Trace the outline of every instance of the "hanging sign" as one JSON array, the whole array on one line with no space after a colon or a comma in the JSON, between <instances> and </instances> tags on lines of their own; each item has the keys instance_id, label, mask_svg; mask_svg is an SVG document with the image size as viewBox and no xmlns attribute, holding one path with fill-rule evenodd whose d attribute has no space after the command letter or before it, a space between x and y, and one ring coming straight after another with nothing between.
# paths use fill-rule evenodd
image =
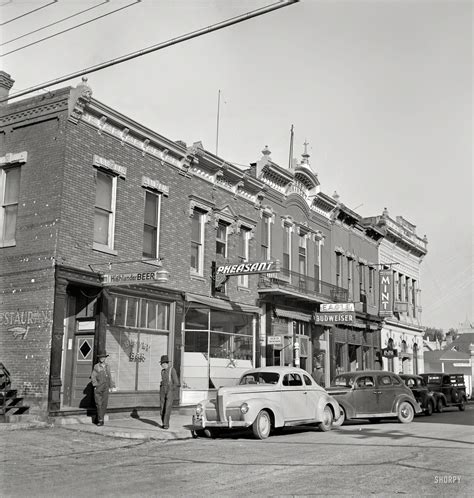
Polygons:
<instances>
[{"instance_id":1,"label":"hanging sign","mask_svg":"<svg viewBox=\"0 0 474 498\"><path fill-rule=\"evenodd\" d=\"M320 312L355 312L354 303L328 303L326 304L320 304Z\"/></svg>"},{"instance_id":2,"label":"hanging sign","mask_svg":"<svg viewBox=\"0 0 474 498\"><path fill-rule=\"evenodd\" d=\"M217 267L216 271L216 275L234 276L235 275L245 275L263 273L275 273L280 271L280 264L278 260L273 261L261 261L244 263L229 265L221 265Z\"/></svg>"},{"instance_id":3,"label":"hanging sign","mask_svg":"<svg viewBox=\"0 0 474 498\"><path fill-rule=\"evenodd\" d=\"M318 313L314 312L313 315L313 319L316 324L322 323L327 324L350 323L354 323L355 319L355 313L351 312L339 313Z\"/></svg>"},{"instance_id":4,"label":"hanging sign","mask_svg":"<svg viewBox=\"0 0 474 498\"><path fill-rule=\"evenodd\" d=\"M393 297L393 275L392 270L379 270L379 285L380 299L379 316L392 316L393 312L393 305L394 301Z\"/></svg>"},{"instance_id":5,"label":"hanging sign","mask_svg":"<svg viewBox=\"0 0 474 498\"><path fill-rule=\"evenodd\" d=\"M161 283L167 281L167 276L164 275L165 270L159 270L154 272L127 273L109 274L102 274L102 280L103 284L114 285L140 283Z\"/></svg>"}]
</instances>

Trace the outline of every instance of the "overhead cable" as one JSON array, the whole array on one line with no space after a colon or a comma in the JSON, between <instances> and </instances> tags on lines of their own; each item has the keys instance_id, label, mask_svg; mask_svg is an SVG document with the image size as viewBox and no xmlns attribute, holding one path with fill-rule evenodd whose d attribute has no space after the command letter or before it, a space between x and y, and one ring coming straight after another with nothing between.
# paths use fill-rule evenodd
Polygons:
<instances>
[{"instance_id":1,"label":"overhead cable","mask_svg":"<svg viewBox=\"0 0 474 498\"><path fill-rule=\"evenodd\" d=\"M12 39L0 44L2 46L13 42L25 37L33 34L50 27L58 24L72 18L89 11L97 8L109 2L111 0L104 0L102 3L98 4L76 13L58 20L54 22L36 29L27 33Z\"/></svg>"},{"instance_id":2,"label":"overhead cable","mask_svg":"<svg viewBox=\"0 0 474 498\"><path fill-rule=\"evenodd\" d=\"M271 12L294 4L299 2L299 0L284 0L240 15L194 31L133 53L98 64L90 67L29 88L15 93L7 97L0 99L1 102L20 97L48 87L88 74L95 72L100 70L150 53L215 31L228 27Z\"/></svg>"},{"instance_id":3,"label":"overhead cable","mask_svg":"<svg viewBox=\"0 0 474 498\"><path fill-rule=\"evenodd\" d=\"M0 23L0 26L2 26L9 23L21 18L38 11L45 8L58 2L60 0L53 0L53 1L47 4L37 8L31 11L25 13L21 15L9 20L2 23Z\"/></svg>"},{"instance_id":4,"label":"overhead cable","mask_svg":"<svg viewBox=\"0 0 474 498\"><path fill-rule=\"evenodd\" d=\"M35 45L39 43L80 27L120 11L137 4L143 0L136 0L132 3L124 6L92 19L89 20L74 26L46 37L30 43L0 55L0 58L31 46Z\"/></svg>"}]
</instances>

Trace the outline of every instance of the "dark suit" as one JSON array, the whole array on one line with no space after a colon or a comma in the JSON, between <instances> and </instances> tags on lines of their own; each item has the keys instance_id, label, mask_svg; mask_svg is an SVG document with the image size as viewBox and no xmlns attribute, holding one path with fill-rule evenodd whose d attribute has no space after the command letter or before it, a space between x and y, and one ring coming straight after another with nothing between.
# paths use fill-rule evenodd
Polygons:
<instances>
[{"instance_id":1,"label":"dark suit","mask_svg":"<svg viewBox=\"0 0 474 498\"><path fill-rule=\"evenodd\" d=\"M161 372L160 397L160 410L163 427L169 427L169 422L174 398L179 386L179 381L176 370L172 367L165 369L164 367Z\"/></svg>"},{"instance_id":2,"label":"dark suit","mask_svg":"<svg viewBox=\"0 0 474 498\"><path fill-rule=\"evenodd\" d=\"M91 376L92 385L94 386L94 397L97 408L97 420L99 423L104 421L104 418L108 403L109 391L114 385L111 375L109 366L106 363L102 364L99 362L94 367Z\"/></svg>"}]
</instances>

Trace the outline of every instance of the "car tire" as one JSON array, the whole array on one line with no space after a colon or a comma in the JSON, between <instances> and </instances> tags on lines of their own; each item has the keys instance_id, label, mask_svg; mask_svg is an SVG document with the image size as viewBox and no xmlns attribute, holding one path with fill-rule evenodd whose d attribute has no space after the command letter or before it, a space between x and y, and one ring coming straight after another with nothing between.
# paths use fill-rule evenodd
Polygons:
<instances>
[{"instance_id":1,"label":"car tire","mask_svg":"<svg viewBox=\"0 0 474 498\"><path fill-rule=\"evenodd\" d=\"M466 403L464 398L462 398L460 403L459 406L458 405L460 411L465 411L465 405Z\"/></svg>"},{"instance_id":2,"label":"car tire","mask_svg":"<svg viewBox=\"0 0 474 498\"><path fill-rule=\"evenodd\" d=\"M430 401L429 401L425 410L425 415L427 416L431 416L433 414L434 410L434 406L432 402Z\"/></svg>"},{"instance_id":3,"label":"car tire","mask_svg":"<svg viewBox=\"0 0 474 498\"><path fill-rule=\"evenodd\" d=\"M414 409L412 405L408 402L406 401L402 401L404 402L401 402L398 408L397 416L398 420L402 423L411 423L414 417Z\"/></svg>"},{"instance_id":4,"label":"car tire","mask_svg":"<svg viewBox=\"0 0 474 498\"><path fill-rule=\"evenodd\" d=\"M440 397L437 402L436 409L436 410L438 413L442 413L444 408L444 404L442 399Z\"/></svg>"},{"instance_id":5,"label":"car tire","mask_svg":"<svg viewBox=\"0 0 474 498\"><path fill-rule=\"evenodd\" d=\"M195 437L202 438L213 438L215 437L215 433L210 429L206 428L205 429L201 429L197 430L194 431Z\"/></svg>"},{"instance_id":6,"label":"car tire","mask_svg":"<svg viewBox=\"0 0 474 498\"><path fill-rule=\"evenodd\" d=\"M333 421L334 419L332 410L329 405L326 405L323 411L323 419L318 425L320 431L325 432L329 431L332 429Z\"/></svg>"},{"instance_id":7,"label":"car tire","mask_svg":"<svg viewBox=\"0 0 474 498\"><path fill-rule=\"evenodd\" d=\"M258 414L252 426L252 430L255 437L259 439L264 439L268 438L271 432L271 419L269 413L265 410L261 410Z\"/></svg>"},{"instance_id":8,"label":"car tire","mask_svg":"<svg viewBox=\"0 0 474 498\"><path fill-rule=\"evenodd\" d=\"M346 419L346 414L344 408L341 407L341 414L339 418L340 419L334 420L332 426L335 427L339 427L343 425Z\"/></svg>"}]
</instances>

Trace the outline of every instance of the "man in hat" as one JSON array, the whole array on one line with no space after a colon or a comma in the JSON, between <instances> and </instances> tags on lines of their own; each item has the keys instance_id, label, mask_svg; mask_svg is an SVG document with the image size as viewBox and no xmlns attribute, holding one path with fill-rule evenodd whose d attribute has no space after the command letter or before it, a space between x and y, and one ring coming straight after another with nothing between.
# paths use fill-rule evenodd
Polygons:
<instances>
[{"instance_id":1,"label":"man in hat","mask_svg":"<svg viewBox=\"0 0 474 498\"><path fill-rule=\"evenodd\" d=\"M160 396L160 408L162 424L163 429L168 429L171 413L171 411L175 393L180 386L178 376L174 367L170 368L168 355L162 355L160 362L162 368L161 373Z\"/></svg>"},{"instance_id":2,"label":"man in hat","mask_svg":"<svg viewBox=\"0 0 474 498\"><path fill-rule=\"evenodd\" d=\"M97 408L97 426L104 426L104 418L108 403L109 391L116 388L112 378L109 366L106 362L107 355L106 352L99 352L97 356L98 361L93 368L91 376L92 384L94 388L94 397Z\"/></svg>"},{"instance_id":3,"label":"man in hat","mask_svg":"<svg viewBox=\"0 0 474 498\"><path fill-rule=\"evenodd\" d=\"M324 371L322 367L321 363L317 362L315 364L315 368L313 369L312 376L316 383L322 387L326 386L325 385L324 376Z\"/></svg>"}]
</instances>

